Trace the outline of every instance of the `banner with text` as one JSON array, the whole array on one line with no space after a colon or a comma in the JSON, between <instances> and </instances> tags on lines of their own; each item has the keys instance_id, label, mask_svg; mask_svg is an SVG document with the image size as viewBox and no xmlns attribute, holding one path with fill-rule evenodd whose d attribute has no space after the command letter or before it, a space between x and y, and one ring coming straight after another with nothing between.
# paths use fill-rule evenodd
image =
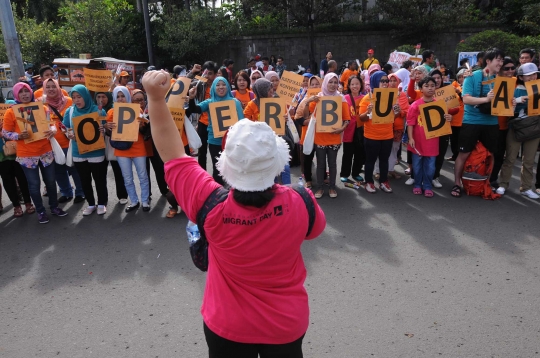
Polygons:
<instances>
[{"instance_id":1,"label":"banner with text","mask_svg":"<svg viewBox=\"0 0 540 358\"><path fill-rule=\"evenodd\" d=\"M299 91L302 85L304 78L303 76L290 71L283 71L283 74L280 80L277 90L277 94L282 98L286 100L287 105L291 105L294 97Z\"/></svg>"},{"instance_id":2,"label":"banner with text","mask_svg":"<svg viewBox=\"0 0 540 358\"><path fill-rule=\"evenodd\" d=\"M90 91L99 92L108 92L111 85L114 79L113 75L110 70L96 70L85 68L83 68L84 73L85 85Z\"/></svg>"}]
</instances>

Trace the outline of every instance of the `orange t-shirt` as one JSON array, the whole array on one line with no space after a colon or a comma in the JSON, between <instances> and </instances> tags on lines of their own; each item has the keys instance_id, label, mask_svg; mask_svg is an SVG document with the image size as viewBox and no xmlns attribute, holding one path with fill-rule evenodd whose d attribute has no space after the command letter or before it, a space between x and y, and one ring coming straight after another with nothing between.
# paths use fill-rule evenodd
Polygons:
<instances>
[{"instance_id":1,"label":"orange t-shirt","mask_svg":"<svg viewBox=\"0 0 540 358\"><path fill-rule=\"evenodd\" d=\"M453 115L452 118L451 122L451 126L457 127L461 127L464 115L464 104L461 98L459 96L460 106L457 114ZM457 81L453 81L452 85L458 92L462 92L462 88Z\"/></svg>"},{"instance_id":2,"label":"orange t-shirt","mask_svg":"<svg viewBox=\"0 0 540 358\"><path fill-rule=\"evenodd\" d=\"M34 92L34 97L36 100L42 97L44 92L43 87ZM63 89L61 87L61 91L64 96L68 97L69 95L69 93Z\"/></svg>"},{"instance_id":3,"label":"orange t-shirt","mask_svg":"<svg viewBox=\"0 0 540 358\"><path fill-rule=\"evenodd\" d=\"M25 143L22 139L17 141L17 156L22 158L27 157L37 157L42 155L48 152L52 151L50 141L45 138L34 142L29 143ZM21 133L18 124L16 122L15 115L12 108L9 108L5 113L4 117L4 121L3 128L7 131L12 132Z\"/></svg>"},{"instance_id":4,"label":"orange t-shirt","mask_svg":"<svg viewBox=\"0 0 540 358\"><path fill-rule=\"evenodd\" d=\"M404 129L405 123L409 108L409 105L408 98L405 92L399 92L398 103L400 105L403 115L401 114L397 116L394 117L394 120L393 129L397 131L403 131Z\"/></svg>"},{"instance_id":5,"label":"orange t-shirt","mask_svg":"<svg viewBox=\"0 0 540 358\"><path fill-rule=\"evenodd\" d=\"M204 123L202 124L208 125L208 121L209 117L208 116L208 112L203 112L200 116L199 118L199 122ZM210 94L211 86L207 86L206 89L204 98L205 100L210 98Z\"/></svg>"},{"instance_id":6,"label":"orange t-shirt","mask_svg":"<svg viewBox=\"0 0 540 358\"><path fill-rule=\"evenodd\" d=\"M243 114L244 112L244 118L249 119L252 121L259 121L260 112L258 107L254 101L253 100L248 103L244 109Z\"/></svg>"},{"instance_id":7,"label":"orange t-shirt","mask_svg":"<svg viewBox=\"0 0 540 358\"><path fill-rule=\"evenodd\" d=\"M393 123L383 124L373 124L370 118L368 121L364 122L364 136L369 139L376 140L384 140L393 139L393 129L394 125ZM364 96L360 104L360 114L367 112L367 108L370 102L369 96ZM393 117L393 112L391 114Z\"/></svg>"},{"instance_id":8,"label":"orange t-shirt","mask_svg":"<svg viewBox=\"0 0 540 358\"><path fill-rule=\"evenodd\" d=\"M358 71L353 71L349 69L345 69L342 74L340 80L341 83L343 83L343 90L344 92L347 91L348 85L348 81L350 77L354 75L358 75Z\"/></svg>"},{"instance_id":9,"label":"orange t-shirt","mask_svg":"<svg viewBox=\"0 0 540 358\"><path fill-rule=\"evenodd\" d=\"M115 149L114 155L118 157L147 157L147 151L145 146L145 142L141 133L139 131L137 141L133 143L130 149L126 150L121 150ZM113 122L114 107L107 112L107 122Z\"/></svg>"},{"instance_id":10,"label":"orange t-shirt","mask_svg":"<svg viewBox=\"0 0 540 358\"><path fill-rule=\"evenodd\" d=\"M322 133L315 131L314 144L322 146L339 145L342 143L342 134ZM342 105L342 117L343 121L350 121L350 115L349 104L343 100ZM315 102L311 102L309 106L310 114L315 110L316 104Z\"/></svg>"},{"instance_id":11,"label":"orange t-shirt","mask_svg":"<svg viewBox=\"0 0 540 358\"><path fill-rule=\"evenodd\" d=\"M64 149L69 147L69 140L66 136L64 132L61 131L61 126L59 125L60 119L51 108L50 111L50 116L51 122L53 122L57 129L57 133L55 134L55 138L61 147L62 148ZM64 108L64 109L59 111L62 116L64 116L66 111L69 109L73 102L71 98L72 97L67 97L67 102Z\"/></svg>"},{"instance_id":12,"label":"orange t-shirt","mask_svg":"<svg viewBox=\"0 0 540 358\"><path fill-rule=\"evenodd\" d=\"M253 98L255 98L254 94L251 94L250 96L251 91L246 91L246 93L245 94L241 94L237 89L234 94L234 97L239 100L241 104L243 109L245 109L248 104L252 99Z\"/></svg>"}]
</instances>

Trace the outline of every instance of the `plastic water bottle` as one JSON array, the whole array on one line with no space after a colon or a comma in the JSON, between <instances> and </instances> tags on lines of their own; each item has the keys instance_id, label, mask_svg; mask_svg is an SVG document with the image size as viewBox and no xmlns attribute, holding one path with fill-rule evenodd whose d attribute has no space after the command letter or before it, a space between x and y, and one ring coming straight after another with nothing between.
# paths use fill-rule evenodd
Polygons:
<instances>
[{"instance_id":1,"label":"plastic water bottle","mask_svg":"<svg viewBox=\"0 0 540 358\"><path fill-rule=\"evenodd\" d=\"M190 221L188 221L188 223L186 227L187 236L190 246L192 245L200 239L200 232L198 228L197 224L194 223Z\"/></svg>"},{"instance_id":2,"label":"plastic water bottle","mask_svg":"<svg viewBox=\"0 0 540 358\"><path fill-rule=\"evenodd\" d=\"M298 187L304 187L304 181L302 177L299 177L298 180Z\"/></svg>"}]
</instances>

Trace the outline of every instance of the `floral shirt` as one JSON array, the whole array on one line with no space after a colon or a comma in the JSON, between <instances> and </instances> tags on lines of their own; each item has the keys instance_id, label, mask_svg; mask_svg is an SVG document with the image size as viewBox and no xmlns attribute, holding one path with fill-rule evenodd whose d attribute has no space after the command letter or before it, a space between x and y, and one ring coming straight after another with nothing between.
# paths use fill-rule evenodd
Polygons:
<instances>
[{"instance_id":1,"label":"floral shirt","mask_svg":"<svg viewBox=\"0 0 540 358\"><path fill-rule=\"evenodd\" d=\"M37 169L40 160L45 168L54 162L54 155L52 151L49 151L40 156L34 157L17 157L16 160L20 165L30 169ZM7 139L16 141L19 140L18 133L2 130L2 136Z\"/></svg>"}]
</instances>

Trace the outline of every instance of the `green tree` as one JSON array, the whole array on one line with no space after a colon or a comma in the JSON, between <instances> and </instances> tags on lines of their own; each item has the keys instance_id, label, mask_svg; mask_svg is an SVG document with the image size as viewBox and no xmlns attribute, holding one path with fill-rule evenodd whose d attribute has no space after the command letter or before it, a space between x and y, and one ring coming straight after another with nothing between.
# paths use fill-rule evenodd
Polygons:
<instances>
[{"instance_id":1,"label":"green tree","mask_svg":"<svg viewBox=\"0 0 540 358\"><path fill-rule=\"evenodd\" d=\"M58 18L58 10L64 0L12 0L11 2L15 13L20 18L27 18L34 19L37 23L46 22L57 22Z\"/></svg>"},{"instance_id":2,"label":"green tree","mask_svg":"<svg viewBox=\"0 0 540 358\"><path fill-rule=\"evenodd\" d=\"M94 57L107 56L132 60L146 60L146 46L143 17L127 0L87 0L75 3L66 2L64 6L60 8L59 14L64 19L64 23L59 32L64 38L73 56L82 53L89 53Z\"/></svg>"},{"instance_id":3,"label":"green tree","mask_svg":"<svg viewBox=\"0 0 540 358\"><path fill-rule=\"evenodd\" d=\"M193 9L192 11L180 10L175 11L172 15L164 14L161 20L162 22L160 29L158 46L171 58L175 61L201 61L206 60L211 53L213 48L232 37L238 33L238 28L235 22L231 21L230 16L224 9L215 9L203 8L201 9Z\"/></svg>"},{"instance_id":4,"label":"green tree","mask_svg":"<svg viewBox=\"0 0 540 358\"><path fill-rule=\"evenodd\" d=\"M514 34L499 30L489 30L481 32L470 37L458 44L455 52L482 51L495 47L501 49L506 55L516 59L518 58L520 50L524 48L540 48L540 36L533 37L533 36L522 37Z\"/></svg>"}]
</instances>

